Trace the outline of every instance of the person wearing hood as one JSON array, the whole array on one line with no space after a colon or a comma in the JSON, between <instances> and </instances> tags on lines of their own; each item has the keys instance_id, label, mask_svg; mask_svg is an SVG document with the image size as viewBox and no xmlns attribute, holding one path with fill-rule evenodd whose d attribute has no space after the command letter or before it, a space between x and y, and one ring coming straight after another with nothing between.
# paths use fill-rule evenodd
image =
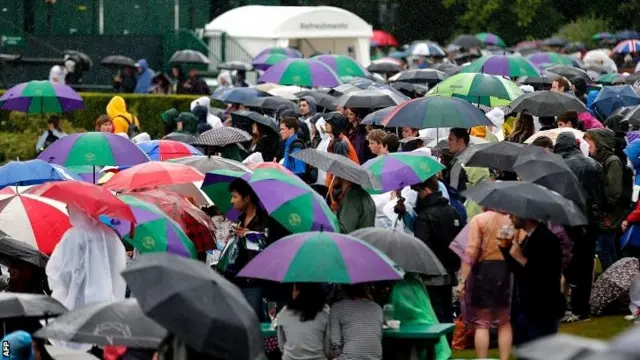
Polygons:
<instances>
[{"instance_id":1,"label":"person wearing hood","mask_svg":"<svg viewBox=\"0 0 640 360\"><path fill-rule=\"evenodd\" d=\"M190 105L191 112L197 106L201 106L205 107L207 111L207 116L206 121L213 129L223 127L222 121L219 117L214 115L211 111L211 99L207 96L203 96L193 101Z\"/></svg>"},{"instance_id":2,"label":"person wearing hood","mask_svg":"<svg viewBox=\"0 0 640 360\"><path fill-rule=\"evenodd\" d=\"M589 144L589 154L603 167L604 175L604 195L602 213L600 224L600 233L597 240L597 253L604 271L618 260L616 241L617 231L621 226L626 210L622 205L624 201L624 185L623 181L624 173L624 164L619 157L614 154L614 149L616 145L616 140L614 131L607 129L592 129L587 132L584 137L585 141Z\"/></svg>"},{"instance_id":3,"label":"person wearing hood","mask_svg":"<svg viewBox=\"0 0 640 360\"><path fill-rule=\"evenodd\" d=\"M48 78L51 83L65 85L66 70L64 66L62 65L57 64L51 67L49 74L49 78Z\"/></svg>"},{"instance_id":4,"label":"person wearing hood","mask_svg":"<svg viewBox=\"0 0 640 360\"><path fill-rule=\"evenodd\" d=\"M317 112L317 107L316 102L314 98L310 96L305 96L300 99L299 103L300 117L303 120L307 120Z\"/></svg>"},{"instance_id":5,"label":"person wearing hood","mask_svg":"<svg viewBox=\"0 0 640 360\"><path fill-rule=\"evenodd\" d=\"M622 230L626 232L630 225L640 223L640 202L638 202L638 197L640 186L640 140L631 141L624 150L629 162L635 173L634 186L632 201L636 203L636 207L628 216L622 224Z\"/></svg>"},{"instance_id":6,"label":"person wearing hood","mask_svg":"<svg viewBox=\"0 0 640 360\"><path fill-rule=\"evenodd\" d=\"M137 83L135 73L134 74L135 68L128 66L122 68L122 72L116 75L114 79L113 86L114 91L120 93L133 93L136 88Z\"/></svg>"},{"instance_id":7,"label":"person wearing hood","mask_svg":"<svg viewBox=\"0 0 640 360\"><path fill-rule=\"evenodd\" d=\"M600 92L599 90L592 90L588 92L587 97L586 107L590 110L588 111L597 118L598 116L597 111L594 106L595 99L597 98Z\"/></svg>"},{"instance_id":8,"label":"person wearing hood","mask_svg":"<svg viewBox=\"0 0 640 360\"><path fill-rule=\"evenodd\" d=\"M197 133L197 131L200 120L193 112L181 112L178 116L176 123L176 129L177 131L191 134L195 136Z\"/></svg>"},{"instance_id":9,"label":"person wearing hood","mask_svg":"<svg viewBox=\"0 0 640 360\"><path fill-rule=\"evenodd\" d=\"M233 87L233 82L231 74L228 70L225 70L221 71L217 78L218 86L220 88L228 89Z\"/></svg>"},{"instance_id":10,"label":"person wearing hood","mask_svg":"<svg viewBox=\"0 0 640 360\"><path fill-rule=\"evenodd\" d=\"M191 111L198 119L196 127L196 136L208 130L212 129L212 126L207 122L208 114L209 116L209 111L205 106L197 105Z\"/></svg>"},{"instance_id":11,"label":"person wearing hood","mask_svg":"<svg viewBox=\"0 0 640 360\"><path fill-rule=\"evenodd\" d=\"M145 94L149 93L150 89L152 88L152 84L154 73L152 69L150 69L146 59L140 59L136 64L138 74L137 81L134 92L141 94Z\"/></svg>"},{"instance_id":12,"label":"person wearing hood","mask_svg":"<svg viewBox=\"0 0 640 360\"><path fill-rule=\"evenodd\" d=\"M598 233L598 223L601 217L602 204L604 191L604 175L602 167L597 161L584 155L580 150L578 141L572 132L563 132L558 135L554 150L557 155L561 156L581 184L586 198L586 206L585 213L589 221L589 226L569 229L568 233L573 241L572 256L568 267L564 272L566 282L572 287L571 302L572 312L565 317L564 321L568 322L590 318L590 307L589 303L592 283L593 260L595 253L596 241Z\"/></svg>"},{"instance_id":13,"label":"person wearing hood","mask_svg":"<svg viewBox=\"0 0 640 360\"><path fill-rule=\"evenodd\" d=\"M187 94L198 95L205 95L210 96L211 92L208 86L204 80L199 76L199 72L196 68L189 69L189 78L186 82L184 86L185 91Z\"/></svg>"},{"instance_id":14,"label":"person wearing hood","mask_svg":"<svg viewBox=\"0 0 640 360\"><path fill-rule=\"evenodd\" d=\"M114 96L107 105L106 110L107 114L112 121L114 126L114 133L123 133L128 134L132 125L139 129L140 125L138 118L128 112L125 101L121 96Z\"/></svg>"},{"instance_id":15,"label":"person wearing hood","mask_svg":"<svg viewBox=\"0 0 640 360\"><path fill-rule=\"evenodd\" d=\"M180 114L177 109L171 107L171 109L164 111L160 116L164 126L164 135L166 135L176 131L178 119Z\"/></svg>"}]
</instances>

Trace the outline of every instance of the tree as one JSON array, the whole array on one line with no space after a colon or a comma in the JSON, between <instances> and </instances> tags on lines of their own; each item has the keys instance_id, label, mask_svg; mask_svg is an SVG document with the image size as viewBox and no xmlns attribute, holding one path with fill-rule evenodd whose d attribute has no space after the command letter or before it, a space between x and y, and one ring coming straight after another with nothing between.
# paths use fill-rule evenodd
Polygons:
<instances>
[{"instance_id":1,"label":"tree","mask_svg":"<svg viewBox=\"0 0 640 360\"><path fill-rule=\"evenodd\" d=\"M575 20L563 26L558 30L557 35L571 41L578 41L588 45L596 46L597 44L593 41L592 36L597 33L607 31L609 28L609 22L602 18L595 17L592 13L591 15L578 18Z\"/></svg>"}]
</instances>

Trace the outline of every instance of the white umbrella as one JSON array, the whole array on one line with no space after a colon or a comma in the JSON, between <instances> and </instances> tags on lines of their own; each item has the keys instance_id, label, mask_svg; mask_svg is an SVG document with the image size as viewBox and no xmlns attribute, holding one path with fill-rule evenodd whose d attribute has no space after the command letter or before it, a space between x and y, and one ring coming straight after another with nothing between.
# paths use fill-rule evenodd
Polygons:
<instances>
[{"instance_id":1,"label":"white umbrella","mask_svg":"<svg viewBox=\"0 0 640 360\"><path fill-rule=\"evenodd\" d=\"M580 149L585 156L589 156L589 146L583 138L585 133L581 131L571 128L556 128L537 132L525 141L526 144L530 144L536 139L541 136L545 136L551 139L555 145L558 135L563 132L572 132L575 136L579 143Z\"/></svg>"},{"instance_id":2,"label":"white umbrella","mask_svg":"<svg viewBox=\"0 0 640 360\"><path fill-rule=\"evenodd\" d=\"M306 89L302 87L298 86L291 85L293 86L281 86L275 87L267 91L269 93L275 96L279 96L288 100L297 102L299 99L294 95Z\"/></svg>"}]
</instances>

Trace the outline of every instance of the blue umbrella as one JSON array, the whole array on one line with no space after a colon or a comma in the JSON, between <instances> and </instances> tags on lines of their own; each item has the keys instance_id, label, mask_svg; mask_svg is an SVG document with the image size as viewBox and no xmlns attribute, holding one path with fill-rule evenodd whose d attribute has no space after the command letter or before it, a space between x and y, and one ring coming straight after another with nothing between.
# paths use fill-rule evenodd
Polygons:
<instances>
[{"instance_id":1,"label":"blue umbrella","mask_svg":"<svg viewBox=\"0 0 640 360\"><path fill-rule=\"evenodd\" d=\"M599 115L606 118L613 114L618 109L625 106L632 106L640 104L640 96L634 91L633 87L629 85L623 86L605 86L600 92L594 101L593 106Z\"/></svg>"},{"instance_id":2,"label":"blue umbrella","mask_svg":"<svg viewBox=\"0 0 640 360\"><path fill-rule=\"evenodd\" d=\"M242 87L233 88L218 90L214 91L212 97L217 100L227 103L245 103L256 98L261 97L272 96L268 93L254 88Z\"/></svg>"},{"instance_id":3,"label":"blue umbrella","mask_svg":"<svg viewBox=\"0 0 640 360\"><path fill-rule=\"evenodd\" d=\"M620 31L615 34L615 38L618 40L625 40L640 39L640 35L638 32L630 30L622 30L624 31Z\"/></svg>"},{"instance_id":4,"label":"blue umbrella","mask_svg":"<svg viewBox=\"0 0 640 360\"><path fill-rule=\"evenodd\" d=\"M361 124L366 125L382 125L382 120L396 108L396 106L390 106L373 112L368 114L364 118L361 122Z\"/></svg>"},{"instance_id":5,"label":"blue umbrella","mask_svg":"<svg viewBox=\"0 0 640 360\"><path fill-rule=\"evenodd\" d=\"M39 159L25 161L12 161L0 167L0 188L11 185L15 185L24 186L41 184L50 181L77 180L82 180L78 175L67 169L62 166L51 164Z\"/></svg>"},{"instance_id":6,"label":"blue umbrella","mask_svg":"<svg viewBox=\"0 0 640 360\"><path fill-rule=\"evenodd\" d=\"M402 51L392 51L388 56L393 58L400 59L405 58L409 56L409 53Z\"/></svg>"}]
</instances>

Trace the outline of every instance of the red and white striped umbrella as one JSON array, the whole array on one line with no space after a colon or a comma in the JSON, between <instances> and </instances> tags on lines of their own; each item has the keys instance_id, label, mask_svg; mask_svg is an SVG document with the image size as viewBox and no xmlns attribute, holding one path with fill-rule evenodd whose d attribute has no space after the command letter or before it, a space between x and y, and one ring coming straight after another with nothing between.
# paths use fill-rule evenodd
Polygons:
<instances>
[{"instance_id":1,"label":"red and white striped umbrella","mask_svg":"<svg viewBox=\"0 0 640 360\"><path fill-rule=\"evenodd\" d=\"M18 194L14 195L0 194L0 229L12 238L23 242L49 256L64 234L71 226L65 204L51 199L29 194Z\"/></svg>"},{"instance_id":2,"label":"red and white striped umbrella","mask_svg":"<svg viewBox=\"0 0 640 360\"><path fill-rule=\"evenodd\" d=\"M17 186L19 187L13 186L7 186L1 189L0 190L0 195L13 195L27 191L27 190L33 186L34 185L29 185L27 186Z\"/></svg>"}]
</instances>

